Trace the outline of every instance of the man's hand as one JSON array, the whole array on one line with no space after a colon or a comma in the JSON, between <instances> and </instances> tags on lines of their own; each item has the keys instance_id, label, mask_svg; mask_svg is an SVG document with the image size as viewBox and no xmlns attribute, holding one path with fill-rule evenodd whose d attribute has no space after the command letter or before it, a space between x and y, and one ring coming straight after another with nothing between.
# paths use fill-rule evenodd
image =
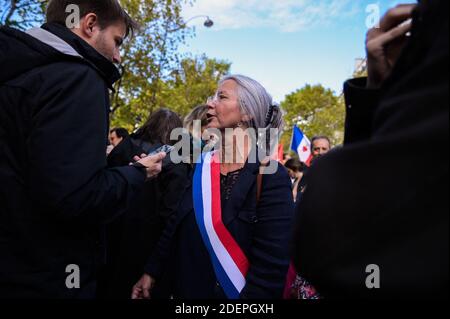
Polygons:
<instances>
[{"instance_id":1,"label":"man's hand","mask_svg":"<svg viewBox=\"0 0 450 319\"><path fill-rule=\"evenodd\" d=\"M151 299L150 291L154 286L155 280L150 276L146 274L144 274L138 282L137 282L133 288L132 292L131 299Z\"/></svg>"},{"instance_id":2,"label":"man's hand","mask_svg":"<svg viewBox=\"0 0 450 319\"><path fill-rule=\"evenodd\" d=\"M379 28L372 29L368 32L366 44L368 64L368 78L367 87L373 89L380 88L382 84L391 73L408 39L407 34L411 29L412 25L411 20L413 11L417 5L412 4L400 5L388 11L386 15L381 20Z\"/></svg>"},{"instance_id":3,"label":"man's hand","mask_svg":"<svg viewBox=\"0 0 450 319\"><path fill-rule=\"evenodd\" d=\"M134 157L134 160L145 167L146 167L147 174L147 178L151 178L157 176L162 170L162 160L166 157L166 153L158 153L158 154L151 156L147 156L146 154L142 154L141 157L137 156Z\"/></svg>"}]
</instances>

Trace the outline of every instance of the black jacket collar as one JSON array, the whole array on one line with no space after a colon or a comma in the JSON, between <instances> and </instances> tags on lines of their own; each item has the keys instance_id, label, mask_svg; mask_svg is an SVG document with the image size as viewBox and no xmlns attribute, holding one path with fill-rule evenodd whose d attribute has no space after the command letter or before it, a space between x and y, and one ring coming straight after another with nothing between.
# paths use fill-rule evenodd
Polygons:
<instances>
[{"instance_id":1,"label":"black jacket collar","mask_svg":"<svg viewBox=\"0 0 450 319\"><path fill-rule=\"evenodd\" d=\"M118 70L113 63L106 58L102 55L90 45L74 33L72 32L64 26L56 23L47 23L42 26L42 28L52 33L63 40L76 50L79 54L83 56L85 60L95 67L104 79L110 88L112 88L112 85L120 78L120 74Z\"/></svg>"}]
</instances>

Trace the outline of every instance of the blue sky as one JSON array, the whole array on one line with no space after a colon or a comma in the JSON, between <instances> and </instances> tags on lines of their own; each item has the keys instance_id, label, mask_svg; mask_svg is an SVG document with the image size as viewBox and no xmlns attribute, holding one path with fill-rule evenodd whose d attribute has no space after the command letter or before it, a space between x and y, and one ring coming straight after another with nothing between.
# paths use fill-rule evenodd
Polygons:
<instances>
[{"instance_id":1,"label":"blue sky","mask_svg":"<svg viewBox=\"0 0 450 319\"><path fill-rule=\"evenodd\" d=\"M365 57L364 41L367 30L366 21L371 12L366 12L367 6L376 4L382 14L397 3L416 2L412 0L291 0L197 0L193 7L186 6L182 14L187 19L199 15L208 15L216 22L212 29L202 27L203 19L195 19L189 24L196 27L196 37L188 40L186 46L181 47L181 51L197 55L205 53L208 57L222 59L232 63L232 73L238 73L250 76L261 82L279 103L286 95L308 84L320 83L338 93L342 91L342 83L352 75L355 65L355 59Z\"/></svg>"}]
</instances>

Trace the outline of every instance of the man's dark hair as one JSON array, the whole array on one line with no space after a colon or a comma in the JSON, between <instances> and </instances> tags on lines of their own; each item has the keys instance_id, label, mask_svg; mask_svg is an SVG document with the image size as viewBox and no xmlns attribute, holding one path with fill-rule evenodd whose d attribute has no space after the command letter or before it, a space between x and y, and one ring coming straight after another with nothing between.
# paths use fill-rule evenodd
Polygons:
<instances>
[{"instance_id":1,"label":"man's dark hair","mask_svg":"<svg viewBox=\"0 0 450 319\"><path fill-rule=\"evenodd\" d=\"M128 137L129 136L129 132L124 128L115 128L110 131L111 135L112 133L116 133L116 134L119 138L123 138L124 139Z\"/></svg>"},{"instance_id":2,"label":"man's dark hair","mask_svg":"<svg viewBox=\"0 0 450 319\"><path fill-rule=\"evenodd\" d=\"M172 130L179 128L183 128L183 124L180 117L175 113L167 109L161 109L154 113L153 113L140 130L136 133L137 137L138 137L144 141L154 144L160 143L166 145L173 145L179 141L172 141L170 137Z\"/></svg>"},{"instance_id":3,"label":"man's dark hair","mask_svg":"<svg viewBox=\"0 0 450 319\"><path fill-rule=\"evenodd\" d=\"M65 12L68 5L77 5L80 10L80 19L90 13L93 13L97 15L99 24L102 30L120 21L125 23L126 29L126 37L131 34L132 36L138 28L138 25L121 6L117 0L50 0L50 1L47 7L46 16L46 21L51 24L52 22L66 25L66 19L70 13Z\"/></svg>"},{"instance_id":4,"label":"man's dark hair","mask_svg":"<svg viewBox=\"0 0 450 319\"><path fill-rule=\"evenodd\" d=\"M326 136L316 136L312 138L311 143L311 150L313 150L314 144L315 141L322 140L327 140L329 144L331 150L331 148L332 144L330 138Z\"/></svg>"},{"instance_id":5,"label":"man's dark hair","mask_svg":"<svg viewBox=\"0 0 450 319\"><path fill-rule=\"evenodd\" d=\"M306 168L306 164L302 162L298 159L297 158L293 158L293 159L288 160L285 165L286 169L290 169L295 172L304 172Z\"/></svg>"}]
</instances>

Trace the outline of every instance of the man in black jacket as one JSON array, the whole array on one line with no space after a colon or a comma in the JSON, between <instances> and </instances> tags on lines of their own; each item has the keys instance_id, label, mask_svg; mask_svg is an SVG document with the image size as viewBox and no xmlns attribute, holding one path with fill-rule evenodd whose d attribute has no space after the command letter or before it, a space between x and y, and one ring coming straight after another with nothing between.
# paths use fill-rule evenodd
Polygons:
<instances>
[{"instance_id":1,"label":"man in black jacket","mask_svg":"<svg viewBox=\"0 0 450 319\"><path fill-rule=\"evenodd\" d=\"M346 139L344 148L330 153L316 162L309 174L308 187L299 206L294 255L297 270L326 298L448 298L449 218L448 194L449 188L449 152L448 148L449 130L449 73L449 34L448 0L424 0L416 7L412 4L391 9L381 22L380 28L369 31L367 41L369 78L348 81L345 86L347 108ZM426 164L427 170L418 170ZM413 16L412 24L407 21Z\"/></svg>"},{"instance_id":2,"label":"man in black jacket","mask_svg":"<svg viewBox=\"0 0 450 319\"><path fill-rule=\"evenodd\" d=\"M147 177L155 176L161 169L162 154L141 159L132 166L110 169L106 168L106 149L109 126L108 114L109 108L108 90L120 76L113 63L120 63L119 47L133 27L133 22L116 0L91 1L73 0L52 0L47 9L47 24L24 33L4 26L0 30L0 136L0 298L91 298L95 296L97 269L102 260L102 224L111 220L125 210L136 193L142 188ZM78 28L69 29L65 24L67 17L66 6L79 5L80 17Z\"/></svg>"}]
</instances>

